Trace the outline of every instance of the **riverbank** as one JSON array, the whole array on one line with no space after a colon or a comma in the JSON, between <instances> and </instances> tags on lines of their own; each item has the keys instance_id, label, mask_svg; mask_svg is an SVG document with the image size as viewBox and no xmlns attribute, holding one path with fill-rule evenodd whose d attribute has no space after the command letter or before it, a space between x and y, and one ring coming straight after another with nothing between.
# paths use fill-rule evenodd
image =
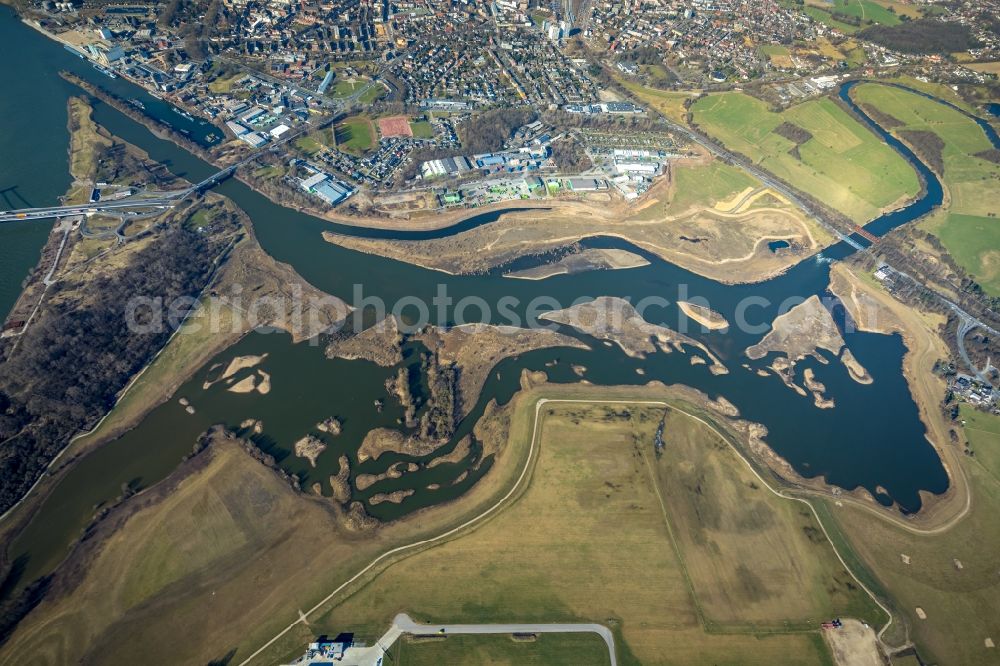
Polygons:
<instances>
[{"instance_id":1,"label":"riverbank","mask_svg":"<svg viewBox=\"0 0 1000 666\"><path fill-rule=\"evenodd\" d=\"M146 127L154 136L171 142L201 159L222 169L228 166L227 160L213 154L176 130L168 124L152 117L128 102L105 89L86 80L70 72L62 71L59 76L115 109L126 116ZM234 156L229 162L235 161Z\"/></svg>"},{"instance_id":2,"label":"riverbank","mask_svg":"<svg viewBox=\"0 0 1000 666\"><path fill-rule=\"evenodd\" d=\"M74 303L83 310L103 296L91 288L95 280L109 280L131 268L133 261L153 240L195 218L201 221L205 239L230 230L233 234L219 241L225 246L215 259L205 287L194 298L201 306L186 316L175 332L125 384L114 397L114 407L106 412L89 431L72 437L13 506L4 514L0 530L6 543L14 543L32 523L36 511L82 459L137 425L150 411L165 401L213 356L232 345L257 325L271 325L289 332L294 342L312 338L343 319L350 310L345 303L310 286L287 265L280 264L262 251L253 234L250 219L226 198L210 193L203 198L187 201L158 218L163 227L124 239L90 240L67 226L59 262L50 269L45 284L60 282L60 300ZM147 153L123 141L92 121L89 107L79 98L70 98L71 145L70 160L76 181L94 182L100 148L114 143L125 148L115 153L115 163L102 166L130 181L153 174L160 186L184 182L149 166ZM285 309L255 310L253 322L239 303L243 288ZM41 553L24 572L28 578L46 573L46 567L56 567L64 550ZM237 221L239 232L226 227L226 221ZM41 276L43 271L37 267L34 274Z\"/></svg>"},{"instance_id":3,"label":"riverbank","mask_svg":"<svg viewBox=\"0 0 1000 666\"><path fill-rule=\"evenodd\" d=\"M941 315L918 312L897 300L846 264L840 263L832 267L830 291L841 301L860 330L886 334L900 334L907 348L903 361L903 372L919 410L921 420L927 429L927 438L939 455L949 477L949 489L942 495L922 494L923 508L917 514L909 516L904 528L925 533L942 532L966 515L971 503L969 487L961 462L961 452L953 437L952 428L945 420L940 407L946 388L944 380L934 372L935 363L950 356L947 346L936 331L945 321Z\"/></svg>"},{"instance_id":4,"label":"riverbank","mask_svg":"<svg viewBox=\"0 0 1000 666\"><path fill-rule=\"evenodd\" d=\"M384 563L376 560L347 584L341 586L306 613L312 629L343 625L347 617L352 618L352 626L358 627L365 637L370 632L375 636L382 622L378 616L381 600L371 605L363 601L364 610L355 603L373 594L390 605L394 604L392 590L400 590L419 578L415 572L423 569L428 558L447 561L449 575L463 576L466 572L464 551L448 556L450 545L460 538L464 542L492 544L490 534L496 532L489 526L512 521L523 526L527 524L517 508L525 502L532 503L532 493L557 493L562 499L575 497L581 493L559 493L559 483L571 478L573 488L586 487L586 480L580 477L584 469L622 454L617 447L607 447L608 441L621 441L623 445L634 443L629 455L639 467L664 464L684 477L690 468L684 465L669 465L668 461L679 454L676 447L688 448L681 442L668 440L669 452L664 453L664 462L654 461L652 451L645 451L642 442L651 444L657 418L665 414L671 419L668 438L688 436L689 427L703 427L723 440L715 446L690 443L700 455L731 457L721 469L704 460L703 464L715 470L717 483L721 483L719 476L746 475L739 487L761 491L761 484L778 499L810 502L785 495L766 470L761 475L738 447L729 448L734 437L725 424L729 421L714 408L705 395L688 387L663 385L655 382L643 387L622 387L539 384L519 394L507 409L511 411L512 432L526 430L522 425L528 417L531 436L519 435L532 443L520 479L497 506L496 514L480 527L475 524L492 513L493 509L466 524L462 531L446 533L392 554L395 564L387 571ZM761 605L753 602L731 605L723 612L727 621L721 622L720 609L709 595L699 598L698 591L706 584L705 575L711 578L710 586L714 589L725 584L727 567L724 562L716 562L718 568L705 571L705 560L714 558L699 551L685 536L687 528L666 535L679 559L679 567L686 572L686 576L667 586L678 597L671 597L671 607L689 608L689 612L682 613L677 621L687 628L683 640L688 650L711 650L713 630L723 626L727 627L726 634L735 634L729 640L739 640L739 636L753 633L755 629L731 617L734 613L746 623L750 614L757 629L767 624ZM606 493L610 499L602 500L599 513L612 512L624 505L629 505L630 517L604 521L604 525L619 525L621 520L632 521L648 515L636 506L649 507L647 502L636 502L630 489L632 483L641 482L647 474L631 474L629 483L604 483L607 479L618 480L610 470L597 477L602 489L580 495L586 497ZM664 511L671 514L671 520L699 522L704 517L686 512L687 492L695 493L694 480L672 479L668 482L660 478L664 473L654 470L653 484L666 483L666 489L652 494L652 505L664 504ZM260 650L241 663L269 663L286 661L310 630L293 624L288 626ZM634 621L621 627L629 653L647 654L642 650L651 650L650 640L657 644L665 639L662 627L644 640L638 637L643 634L645 623ZM596 449L591 450L584 434L570 435L560 432L562 437L551 439L553 434L546 422L551 419L568 424L594 423L598 431L604 435ZM574 441L574 450L582 445L587 452L582 461L569 466L551 467L551 453L541 441L548 437L548 445L556 447L556 442ZM613 428L624 419L638 418L645 423L645 437L617 439L607 434L609 428ZM622 608L613 617L624 617L642 610L645 598L642 592L627 593L623 587L623 592L628 601L621 601ZM546 523L545 510L533 509L533 515L542 515L543 524L536 526L550 535L559 534L567 527L557 519L569 511L555 512L551 517L554 523ZM885 617L878 619L880 603L876 601L853 606L852 613L871 614L867 621L882 623ZM425 612L447 616L454 613L450 604L464 603L450 595L448 599L432 605ZM796 604L815 602L809 585L793 586L782 593L798 595ZM834 550L800 559L816 564L831 555L843 563L850 555L841 556L838 548ZM631 533L617 538L634 539L636 532L644 534L643 544L635 544L628 549L640 551L648 546L649 530L626 530ZM561 561L560 573L553 571L552 576L574 575L576 561ZM520 581L512 581L500 587L515 592L524 589L523 568ZM481 566L490 556L474 548L470 557ZM654 567L662 576L664 570L677 573L676 564L663 562ZM544 477L554 476L553 483L538 484L536 478L544 467L547 471ZM726 522L716 526L718 538L728 539ZM732 515L741 509L733 507L718 514L706 508L710 515ZM553 410L562 410L568 415L564 421L552 418ZM740 561L756 557L752 549L741 551ZM493 614L492 606L479 604L476 612ZM562 585L563 589L576 589L587 584L578 582L572 585ZM506 536L505 541L509 548L519 540ZM813 543L825 548L833 541L821 540ZM781 611L788 630L788 606ZM492 565L494 575L503 571L503 565ZM430 546L434 546L434 554L420 554ZM598 411L588 419L582 417L590 410ZM558 501L551 499L545 506L559 506ZM826 590L833 595L842 583ZM726 500L716 494L710 503ZM821 530L825 532L824 524L815 516ZM516 558L516 549L504 557ZM596 582L606 587L609 581L602 579ZM688 594L693 598L694 608L690 608ZM658 521L663 518L657 510L653 509ZM708 633L702 638L698 628L704 629ZM542 536L530 540L536 546ZM849 569L845 574L853 578L854 572ZM665 589L663 583L650 588ZM424 576L437 574L427 569ZM743 511L750 505L741 501ZM772 521L769 529L779 529ZM470 590L475 588L463 585L461 589ZM654 412L651 419L644 411ZM864 587L856 576L853 581ZM511 445L516 441L512 436L508 441ZM861 606L867 606L868 612L861 611ZM801 537L802 531L794 530L795 534ZM541 566L548 566L543 557ZM664 603L661 594L657 603ZM760 497L754 506L759 508ZM855 588L854 593L860 594L864 594ZM686 423L680 423L684 419L691 419ZM631 640L636 641L634 645L628 645ZM779 509L779 515L786 515Z\"/></svg>"}]
</instances>

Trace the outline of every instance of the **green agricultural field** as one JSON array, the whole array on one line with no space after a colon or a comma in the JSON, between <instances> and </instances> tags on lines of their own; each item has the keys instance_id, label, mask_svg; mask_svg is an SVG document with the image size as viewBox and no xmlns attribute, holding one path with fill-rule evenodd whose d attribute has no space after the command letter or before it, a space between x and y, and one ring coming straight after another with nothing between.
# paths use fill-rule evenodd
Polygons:
<instances>
[{"instance_id":1,"label":"green agricultural field","mask_svg":"<svg viewBox=\"0 0 1000 666\"><path fill-rule=\"evenodd\" d=\"M860 224L876 218L882 209L918 193L920 186L916 173L897 153L830 99L811 100L778 113L771 112L764 102L741 93L723 93L704 97L691 107L695 121L706 131L723 142L727 148L742 154L789 183ZM774 131L785 121L807 131L812 137L797 147L798 156L793 155L796 143Z\"/></svg>"},{"instance_id":2,"label":"green agricultural field","mask_svg":"<svg viewBox=\"0 0 1000 666\"><path fill-rule=\"evenodd\" d=\"M997 649L985 647L987 637L996 642L1000 631L1000 579L997 575L997 554L1000 550L1000 533L997 529L997 517L1000 512L1000 480L975 459L967 459L962 462L973 494L970 513L945 532L931 535L915 534L886 521L874 518L870 512L850 505L830 508L856 550L884 586L890 590L909 626L909 636L916 644L925 663L974 665L997 664ZM973 430L968 436L983 448L986 440L996 447L998 436L992 431L982 437ZM922 610L927 619L918 617L917 608Z\"/></svg>"},{"instance_id":3,"label":"green agricultural field","mask_svg":"<svg viewBox=\"0 0 1000 666\"><path fill-rule=\"evenodd\" d=\"M346 119L337 125L335 131L335 138L338 149L353 154L361 154L371 149L375 142L375 133L369 118L365 116L356 116Z\"/></svg>"},{"instance_id":4,"label":"green agricultural field","mask_svg":"<svg viewBox=\"0 0 1000 666\"><path fill-rule=\"evenodd\" d=\"M820 618L841 614L881 622L877 608L852 584L806 506L771 495L727 444L702 423L676 410L666 415L667 448L659 460L652 450L653 435L664 410L647 406L564 404L543 407L537 461L526 489L514 504L473 532L398 562L310 624L317 633L351 626L367 639L377 638L400 609L425 622L592 621L611 623L619 636L619 664L651 663L668 654L679 663L718 663L740 653L742 663L830 663L815 626ZM499 663L516 662L512 645ZM521 402L520 410L533 409L533 402Z\"/></svg>"},{"instance_id":5,"label":"green agricultural field","mask_svg":"<svg viewBox=\"0 0 1000 666\"><path fill-rule=\"evenodd\" d=\"M1000 220L995 216L1000 215L1000 165L979 156L992 148L987 136L975 122L956 110L919 95L885 85L863 84L852 91L857 102L871 105L904 124L892 130L896 135L908 131L928 131L937 134L944 143L941 154L944 171L942 179L951 197L943 214L932 216L922 223L926 229L938 236L945 248L958 263L979 281L985 291L993 295L1000 295Z\"/></svg>"},{"instance_id":6,"label":"green agricultural field","mask_svg":"<svg viewBox=\"0 0 1000 666\"><path fill-rule=\"evenodd\" d=\"M802 11L816 21L825 25L838 30L845 34L849 35L858 31L859 27L837 20L830 12L815 6L805 6ZM790 5L795 7L794 3L788 3Z\"/></svg>"},{"instance_id":7,"label":"green agricultural field","mask_svg":"<svg viewBox=\"0 0 1000 666\"><path fill-rule=\"evenodd\" d=\"M986 292L993 294L1000 294L1000 219L995 218L954 214L948 214L947 221L936 230L938 236L953 258L973 275Z\"/></svg>"},{"instance_id":8,"label":"green agricultural field","mask_svg":"<svg viewBox=\"0 0 1000 666\"><path fill-rule=\"evenodd\" d=\"M410 121L410 127L414 137L424 139L432 139L434 135L433 127L429 121L424 120L424 121Z\"/></svg>"},{"instance_id":9,"label":"green agricultural field","mask_svg":"<svg viewBox=\"0 0 1000 666\"><path fill-rule=\"evenodd\" d=\"M886 82L893 83L898 83L917 90L931 94L955 105L971 113L977 113L976 108L965 101L965 99L949 86L945 84L932 81L924 81L908 75L904 75L885 80Z\"/></svg>"}]
</instances>

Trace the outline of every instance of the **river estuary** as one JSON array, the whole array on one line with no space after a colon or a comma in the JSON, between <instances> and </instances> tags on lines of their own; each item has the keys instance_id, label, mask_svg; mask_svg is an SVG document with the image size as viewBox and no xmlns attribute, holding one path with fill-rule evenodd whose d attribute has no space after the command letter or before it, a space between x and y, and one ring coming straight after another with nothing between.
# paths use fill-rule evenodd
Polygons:
<instances>
[{"instance_id":1,"label":"river estuary","mask_svg":"<svg viewBox=\"0 0 1000 666\"><path fill-rule=\"evenodd\" d=\"M277 206L239 182L231 179L215 189L248 212L262 247L278 260L289 263L312 284L351 303L356 284L391 305L408 296L429 302L442 287L455 301L475 295L494 305L504 296L518 300L513 312L527 322L524 304L539 296L551 296L564 307L583 297L618 296L636 301L649 296L664 296L672 304L645 310L647 320L675 328L683 319L674 302L683 295L703 297L731 322L747 297L767 301L748 310L749 322L761 325L758 331L702 332L692 324L687 334L711 347L731 372L713 376L704 365L691 365L690 354L654 354L639 360L589 337L562 329L589 344L590 350L559 348L531 352L502 362L491 374L482 394L444 453L473 425L490 399L506 402L517 389L521 369L544 370L553 382L579 381L570 365L586 366L586 379L596 384L683 383L732 402L744 418L768 426L767 443L805 477L821 476L844 489L864 487L883 503L912 513L921 507L919 492L942 493L948 488L947 474L929 441L902 373L903 342L899 336L844 331L846 344L875 380L871 385L857 384L833 356L826 365L809 358L798 369L812 368L836 403L836 409L819 409L772 376L762 377L753 371L770 363L765 357L745 370L743 350L763 337L769 323L794 300L828 293L829 259L846 256L853 249L842 243L762 284L729 286L713 282L610 238L587 241L591 247L625 247L646 257L651 264L641 268L562 275L539 281L505 279L497 274L455 277L337 247L321 240L322 230L362 233ZM393 453L358 465L355 450L372 427L395 427L401 408L389 399L380 413L373 401L386 398L384 380L395 371L366 362L325 359L322 344L292 344L284 333L253 333L218 356L129 433L86 457L61 480L26 530L8 548L25 565L24 582L53 569L100 505L119 495L123 482L145 488L168 475L205 429L216 422L235 427L247 418L262 419L265 431L255 439L308 487L335 474L339 455L349 455L353 474L383 472L391 462L421 460ZM66 158L66 99L79 91L56 75L65 68L124 97L146 99L134 85L109 78L17 20L6 8L0 10L0 45L25 55L20 66L0 72L4 95L0 95L0 186L5 208L53 204L68 185ZM488 459L455 485L448 485L479 462L477 446L465 461L420 470L354 494L358 498L409 487L419 490L400 504L384 503L368 509L379 518L390 519L461 494L490 468ZM138 146L179 175L196 182L216 170L106 105L96 104L94 119L115 135ZM16 297L20 281L34 263L51 223L42 221L0 226L0 304L6 312ZM231 393L220 384L203 389L215 363L227 363L233 356L268 353L261 368L271 375L272 389L267 395ZM927 186L919 200L866 226L876 235L922 215L941 203L941 183L910 151L868 120L869 124L917 169ZM292 442L315 430L315 423L335 414L343 421L343 434L328 441L315 469L291 453ZM151 97L146 109L178 127L191 121L156 106ZM419 363L419 349L410 346L403 364ZM197 408L192 416L177 402L183 395ZM852 105L845 85L840 97Z\"/></svg>"}]
</instances>

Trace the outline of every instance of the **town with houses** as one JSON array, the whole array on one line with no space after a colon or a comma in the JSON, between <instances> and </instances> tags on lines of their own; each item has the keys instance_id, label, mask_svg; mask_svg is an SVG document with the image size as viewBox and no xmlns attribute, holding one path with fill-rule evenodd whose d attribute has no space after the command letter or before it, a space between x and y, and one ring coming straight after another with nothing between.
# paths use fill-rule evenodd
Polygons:
<instances>
[{"instance_id":1,"label":"town with houses","mask_svg":"<svg viewBox=\"0 0 1000 666\"><path fill-rule=\"evenodd\" d=\"M474 207L503 200L578 195L597 190L616 190L626 201L640 196L684 151L684 138L627 92L637 86L714 90L756 85L760 97L782 107L828 92L849 72L913 66L939 77L982 78L988 75L934 58L893 52L837 29L851 17L805 11L801 3L772 0L568 0L551 4L534 0L497 0L485 3L460 0L307 0L288 2L216 0L206 5L179 2L117 4L43 1L36 5L34 23L110 77L124 77L169 102L183 116L212 124L217 130L207 136L222 161L266 154L250 177L283 191L310 194L313 208L378 209L379 197L396 197L405 190L435 191L435 207ZM478 119L491 109L525 109L525 124L508 128L506 136L469 137L484 133ZM644 134L666 137L667 149L649 150L634 129L641 120ZM967 3L954 6L944 18L961 24L975 13ZM997 35L982 31L982 57L1000 50Z\"/></svg>"}]
</instances>

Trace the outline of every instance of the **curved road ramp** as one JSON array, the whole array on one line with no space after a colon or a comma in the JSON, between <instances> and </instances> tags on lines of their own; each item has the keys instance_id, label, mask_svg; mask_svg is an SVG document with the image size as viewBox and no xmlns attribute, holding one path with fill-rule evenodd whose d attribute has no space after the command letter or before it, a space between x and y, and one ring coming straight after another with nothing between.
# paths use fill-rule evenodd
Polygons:
<instances>
[{"instance_id":1,"label":"curved road ramp","mask_svg":"<svg viewBox=\"0 0 1000 666\"><path fill-rule=\"evenodd\" d=\"M428 625L415 622L406 614L399 614L394 619L392 626L372 647L350 647L345 651L343 660L337 662L338 666L381 666L385 663L384 656L392 645L404 634L445 636L457 634L512 634L571 633L598 633L608 647L611 666L617 666L613 634L608 628L602 625L585 623L575 624L472 624ZM292 666L308 666L313 660L308 659L295 662ZM328 659L321 659L327 664Z\"/></svg>"}]
</instances>

